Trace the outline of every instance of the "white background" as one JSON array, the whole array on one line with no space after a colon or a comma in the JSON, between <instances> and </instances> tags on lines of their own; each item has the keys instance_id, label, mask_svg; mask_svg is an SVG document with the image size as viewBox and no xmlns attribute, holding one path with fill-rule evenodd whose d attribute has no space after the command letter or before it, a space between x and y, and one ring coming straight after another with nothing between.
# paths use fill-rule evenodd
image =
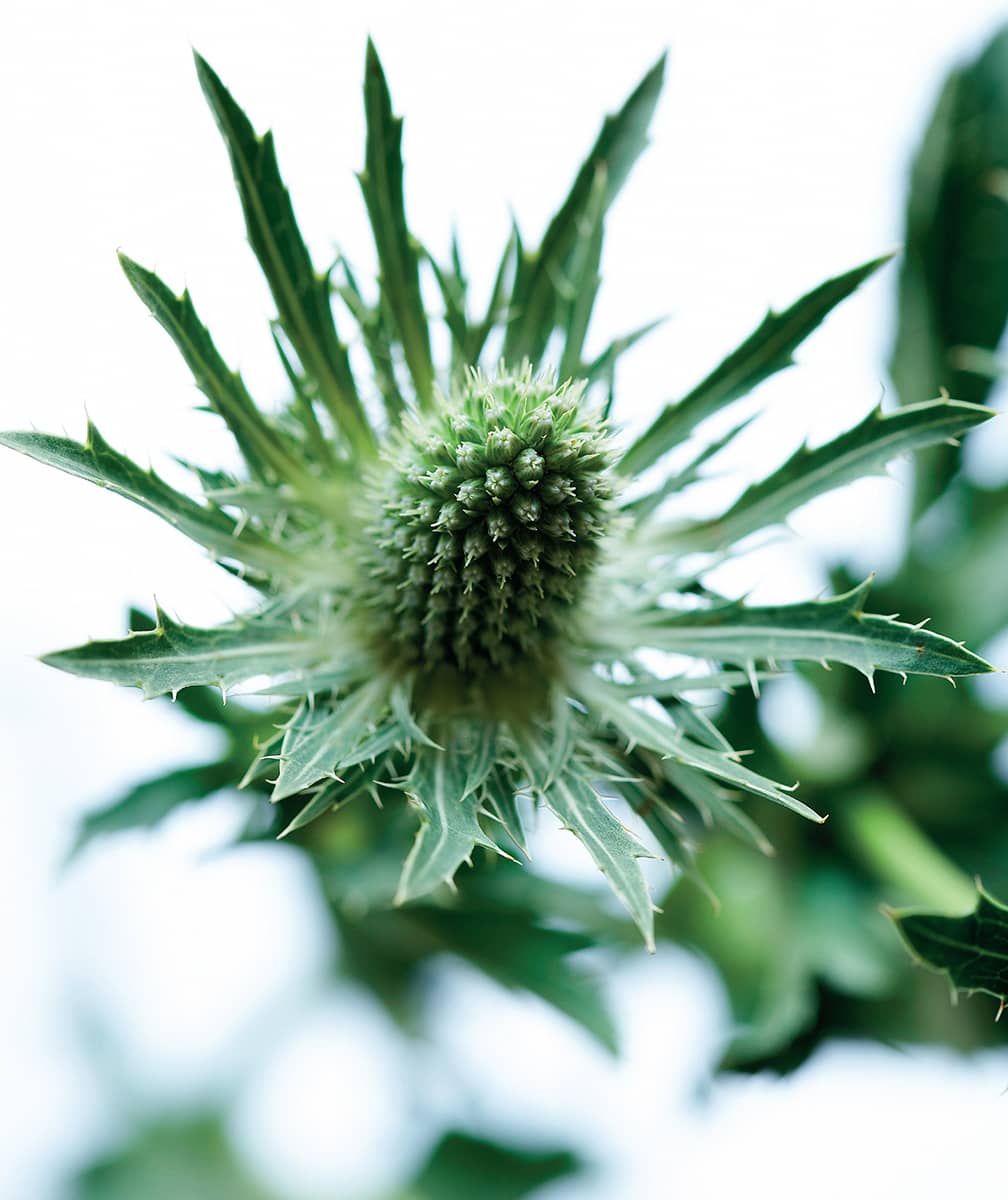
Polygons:
<instances>
[{"instance_id":1,"label":"white background","mask_svg":"<svg viewBox=\"0 0 1008 1200\"><path fill-rule=\"evenodd\" d=\"M8 9L0 58L4 152L1 425L82 433L85 409L114 444L169 470L167 451L228 454L174 352L119 275L117 246L191 293L224 354L266 400L283 392L265 328L271 302L247 246L225 155L193 76L190 43L208 58L260 128L272 125L300 221L320 266L337 244L366 269L370 261L355 171L362 163L360 84L366 33L375 37L405 129L411 225L438 252L457 218L476 287L485 288L513 209L529 242L538 238L605 112L616 106L665 46L673 53L650 148L609 221L604 291L592 337L599 343L661 312L672 319L620 374L620 417L632 426L691 383L775 305L899 242L906 165L944 71L978 47L1008 10L991 0L915 1L510 4L69 2ZM7 1200L48 1200L66 1167L123 1132L123 1096L134 1113L229 1096L241 1152L291 1197L354 1196L395 1180L451 1115L535 1140L570 1139L601 1160L601 1176L550 1192L555 1197L887 1196L940 1197L1002 1178L1008 1056L963 1061L939 1052L828 1048L794 1078L719 1081L700 1101L694 1093L725 1034L726 1003L704 966L671 950L633 963L612 985L629 1052L615 1065L539 1003L506 996L460 969L448 971L433 1014L433 1045L413 1055L363 996L323 989L334 953L320 908L295 858L277 850L215 856L240 814L228 800L95 851L64 877L57 869L78 814L143 774L202 753L208 738L160 704L43 670L32 655L121 630L125 605L158 598L189 621L214 621L242 596L180 537L127 504L5 453L0 461L0 687L1 798L0 1193ZM884 388L895 268L889 268L832 317L770 391L776 413L758 426L742 457L749 468L778 462L806 433L818 440L863 415ZM761 596L809 594L822 583L815 551L847 554L865 571L893 561L906 489L873 480L811 506L794 522L813 553L764 555L749 580ZM976 471L997 477L1008 438L995 428L972 451ZM113 1087L83 1043L105 1040L125 1077Z\"/></svg>"}]
</instances>

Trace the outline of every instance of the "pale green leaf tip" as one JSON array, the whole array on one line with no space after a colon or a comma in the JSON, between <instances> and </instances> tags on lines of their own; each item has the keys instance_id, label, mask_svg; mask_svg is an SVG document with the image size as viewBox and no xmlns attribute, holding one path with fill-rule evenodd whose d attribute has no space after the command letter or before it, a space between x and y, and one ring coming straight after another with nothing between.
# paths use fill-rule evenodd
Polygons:
<instances>
[{"instance_id":1,"label":"pale green leaf tip","mask_svg":"<svg viewBox=\"0 0 1008 1200\"><path fill-rule=\"evenodd\" d=\"M0 431L0 444L15 451L23 452L23 441L32 435L26 431Z\"/></svg>"}]
</instances>

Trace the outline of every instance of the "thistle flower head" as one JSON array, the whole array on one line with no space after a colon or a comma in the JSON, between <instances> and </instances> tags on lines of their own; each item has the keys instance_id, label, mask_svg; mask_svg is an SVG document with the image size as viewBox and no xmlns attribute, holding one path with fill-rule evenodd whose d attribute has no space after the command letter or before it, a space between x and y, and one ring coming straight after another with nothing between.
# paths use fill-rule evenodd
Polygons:
<instances>
[{"instance_id":1,"label":"thistle flower head","mask_svg":"<svg viewBox=\"0 0 1008 1200\"><path fill-rule=\"evenodd\" d=\"M640 866L643 827L679 871L693 872L692 851L705 826L720 825L765 848L765 841L737 804L746 795L818 819L786 786L748 769L694 698L696 692L751 684L792 661L843 662L861 671L961 675L990 669L961 645L920 626L864 612L868 583L833 599L757 608L719 596L707 586L706 571L747 536L778 523L812 497L880 468L896 454L953 438L989 416L989 410L944 399L868 416L856 427L767 471L726 510L693 522L670 520L664 501L691 486L732 436L704 439L702 423L783 367L806 335L884 261L876 260L818 286L781 314L771 313L736 351L633 440L610 438L606 425L616 362L650 327L619 337L593 357L585 354L607 210L641 150L663 78L660 61L603 129L538 248L529 252L515 232L504 248L486 313L474 317L457 242L446 267L421 248L406 224L398 121L374 47L369 46L365 78L367 142L361 183L381 270L376 288L362 287L342 257L328 274L316 271L300 234L269 135L260 138L211 68L197 57L199 78L226 142L253 246L277 304L276 346L290 382L290 401L279 414L264 413L218 353L187 292L176 295L152 273L123 257L127 279L184 356L211 407L230 428L246 465L240 477L194 468L199 500L121 456L92 426L84 443L37 433L2 435L8 445L127 497L171 522L247 582L254 595L248 613L212 630L189 627L159 610L153 628L49 656L59 668L174 696L200 684L228 688L265 677L276 707L265 718L221 716L241 753L254 757L244 781L276 804L276 832L310 839L312 822L368 795L384 795L387 838L403 863L393 898L401 904L436 892L479 853L519 853L526 842L526 796L545 806L582 841L650 944L654 909ZM420 277L428 275L442 302L452 361L435 364ZM412 845L389 810L397 790L414 818ZM207 776L209 789L232 775L235 752ZM636 816L632 833L609 805L613 797ZM687 672L662 668L670 653L694 662ZM495 369L483 374L488 344L500 348Z\"/></svg>"},{"instance_id":2,"label":"thistle flower head","mask_svg":"<svg viewBox=\"0 0 1008 1200\"><path fill-rule=\"evenodd\" d=\"M527 369L516 374L502 370L489 377L473 370L427 413L404 422L368 492L368 509L382 513L378 523L367 526L362 558L372 562L360 601L369 607L378 644L390 648L402 663L426 669L448 666L467 674L504 670L547 655L592 569L607 519L609 453L604 428L586 405L583 385L560 385Z\"/></svg>"}]
</instances>

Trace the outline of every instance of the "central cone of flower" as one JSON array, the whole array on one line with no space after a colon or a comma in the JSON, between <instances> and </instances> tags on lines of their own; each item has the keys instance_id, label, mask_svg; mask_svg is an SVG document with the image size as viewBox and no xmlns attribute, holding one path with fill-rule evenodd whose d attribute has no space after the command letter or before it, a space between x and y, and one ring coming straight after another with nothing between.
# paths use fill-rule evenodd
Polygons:
<instances>
[{"instance_id":1,"label":"central cone of flower","mask_svg":"<svg viewBox=\"0 0 1008 1200\"><path fill-rule=\"evenodd\" d=\"M483 668L504 669L542 653L564 619L596 557L609 495L605 431L599 419L582 407L583 385L560 385L527 373L488 378L473 372L433 412L406 425L371 501L383 513L381 523L368 531L373 545L368 597L380 623L383 645L411 664L433 667L448 665L469 673Z\"/></svg>"}]
</instances>

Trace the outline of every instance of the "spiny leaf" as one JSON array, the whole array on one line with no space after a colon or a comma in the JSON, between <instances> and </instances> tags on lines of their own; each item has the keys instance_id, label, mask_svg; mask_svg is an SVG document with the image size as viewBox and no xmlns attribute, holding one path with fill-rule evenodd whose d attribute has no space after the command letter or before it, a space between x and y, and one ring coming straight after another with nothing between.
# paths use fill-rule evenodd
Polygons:
<instances>
[{"instance_id":1,"label":"spiny leaf","mask_svg":"<svg viewBox=\"0 0 1008 1200\"><path fill-rule=\"evenodd\" d=\"M749 488L723 516L691 526L654 531L654 541L665 549L714 550L778 523L812 499L862 477L880 472L888 462L899 455L957 437L996 414L992 410L976 405L937 400L899 409L884 416L879 407L852 429L813 450L803 446L772 475Z\"/></svg>"},{"instance_id":2,"label":"spiny leaf","mask_svg":"<svg viewBox=\"0 0 1008 1200\"><path fill-rule=\"evenodd\" d=\"M343 807L358 795L374 790L379 777L384 773L386 764L383 760L378 759L365 766L355 767L346 772L346 777L325 783L279 834L280 839L286 837L326 814Z\"/></svg>"},{"instance_id":3,"label":"spiny leaf","mask_svg":"<svg viewBox=\"0 0 1008 1200\"><path fill-rule=\"evenodd\" d=\"M667 317L659 317L648 322L624 335L617 337L591 362L583 365L575 372L577 378L583 379L590 384L605 381L612 378L617 363L621 357L647 336L665 323Z\"/></svg>"},{"instance_id":4,"label":"spiny leaf","mask_svg":"<svg viewBox=\"0 0 1008 1200\"><path fill-rule=\"evenodd\" d=\"M687 395L677 403L666 407L647 430L630 445L619 465L620 472L628 476L639 474L683 441L699 423L746 394L771 375L793 364L793 352L838 303L844 299L892 256L886 255L824 283L805 295L782 313L770 312L750 337Z\"/></svg>"},{"instance_id":5,"label":"spiny leaf","mask_svg":"<svg viewBox=\"0 0 1008 1200\"><path fill-rule=\"evenodd\" d=\"M70 673L141 688L146 698L173 693L195 684L210 684L224 689L255 676L290 670L320 654L319 641L308 634L296 632L290 625L275 624L253 617L206 630L178 623L158 609L158 627L153 631L132 633L122 640L96 641L44 656L42 662Z\"/></svg>"},{"instance_id":6,"label":"spiny leaf","mask_svg":"<svg viewBox=\"0 0 1008 1200\"><path fill-rule=\"evenodd\" d=\"M580 731L574 710L564 689L559 687L553 689L550 700L550 731L549 772L544 786L563 775L577 746Z\"/></svg>"},{"instance_id":7,"label":"spiny leaf","mask_svg":"<svg viewBox=\"0 0 1008 1200\"><path fill-rule=\"evenodd\" d=\"M750 687L755 679L756 683L778 677L779 672L761 671L753 673L727 670L694 675L679 675L660 678L645 672L631 683L615 685L617 691L624 696L646 696L658 699L685 695L699 691L721 691L730 692L737 687Z\"/></svg>"},{"instance_id":8,"label":"spiny leaf","mask_svg":"<svg viewBox=\"0 0 1008 1200\"><path fill-rule=\"evenodd\" d=\"M193 719L219 728L226 734L231 742L243 746L254 740L259 732L274 725L273 716L269 711L256 710L226 699L218 689L208 686L192 686L181 691L173 700L180 710ZM157 619L149 613L132 606L128 613L128 630L135 632L154 632L157 627Z\"/></svg>"},{"instance_id":9,"label":"spiny leaf","mask_svg":"<svg viewBox=\"0 0 1008 1200\"><path fill-rule=\"evenodd\" d=\"M468 797L484 785L497 760L497 737L498 731L496 723L491 721L473 721L461 732L466 741L465 757L468 764L462 798Z\"/></svg>"},{"instance_id":10,"label":"spiny leaf","mask_svg":"<svg viewBox=\"0 0 1008 1200\"><path fill-rule=\"evenodd\" d=\"M408 738L417 743L437 749L443 749L424 732L418 723L412 709L412 699L413 681L411 679L398 681L392 688L390 694L390 704L393 715L400 728L403 740Z\"/></svg>"},{"instance_id":11,"label":"spiny leaf","mask_svg":"<svg viewBox=\"0 0 1008 1200\"><path fill-rule=\"evenodd\" d=\"M571 254L588 208L598 171L604 169L606 181L603 211L607 210L622 187L634 163L647 144L647 132L663 83L665 59L664 54L645 76L617 114L607 117L592 149L580 169L566 199L547 229L538 252L532 255L523 254L518 263L504 348L504 359L514 365L526 357L534 364L540 360L557 319L558 281L569 277Z\"/></svg>"},{"instance_id":12,"label":"spiny leaf","mask_svg":"<svg viewBox=\"0 0 1008 1200\"><path fill-rule=\"evenodd\" d=\"M477 364L492 330L504 316L507 308L507 291L518 260L521 254L521 244L517 229L513 228L503 251L494 280L484 317L480 324L471 328L468 336L464 358L465 365L473 366Z\"/></svg>"},{"instance_id":13,"label":"spiny leaf","mask_svg":"<svg viewBox=\"0 0 1008 1200\"><path fill-rule=\"evenodd\" d=\"M587 778L569 769L566 774L553 782L543 796L547 805L567 828L581 840L617 895L626 907L643 935L647 949L654 952L653 916L654 908L638 859L652 856L612 814Z\"/></svg>"},{"instance_id":14,"label":"spiny leaf","mask_svg":"<svg viewBox=\"0 0 1008 1200\"><path fill-rule=\"evenodd\" d=\"M341 255L338 260L346 282L334 289L356 321L373 369L374 379L380 393L389 423L394 426L400 423L406 410L406 404L401 391L396 373L392 342L391 318L384 298L380 297L377 304L371 304L366 300L346 259Z\"/></svg>"},{"instance_id":15,"label":"spiny leaf","mask_svg":"<svg viewBox=\"0 0 1008 1200\"><path fill-rule=\"evenodd\" d=\"M404 736L402 728L396 720L380 727L360 741L354 749L341 758L340 770L356 765L373 761L390 750L403 751Z\"/></svg>"},{"instance_id":16,"label":"spiny leaf","mask_svg":"<svg viewBox=\"0 0 1008 1200\"><path fill-rule=\"evenodd\" d=\"M864 613L864 605L873 576L846 594L826 600L774 606L746 606L740 602L679 612L655 608L636 621L633 635L640 645L706 659L745 665L759 661L780 662L804 660L845 663L871 679L876 668L900 674L921 674L949 677L984 673L995 669L957 642L917 625L906 624L888 616Z\"/></svg>"},{"instance_id":17,"label":"spiny leaf","mask_svg":"<svg viewBox=\"0 0 1008 1200\"><path fill-rule=\"evenodd\" d=\"M280 547L248 528L239 530L235 522L218 508L200 504L172 488L151 470L145 470L109 445L90 421L84 444L63 437L33 432L0 433L0 444L19 451L38 461L103 487L153 512L219 558L240 561L253 568L267 573L288 570L293 566L290 556Z\"/></svg>"},{"instance_id":18,"label":"spiny leaf","mask_svg":"<svg viewBox=\"0 0 1008 1200\"><path fill-rule=\"evenodd\" d=\"M367 676L372 668L372 663L368 656L357 648L343 647L338 661L333 661L328 658L299 671L291 678L269 683L258 694L274 697L308 698L312 700L326 693L342 691Z\"/></svg>"},{"instance_id":19,"label":"spiny leaf","mask_svg":"<svg viewBox=\"0 0 1008 1200\"><path fill-rule=\"evenodd\" d=\"M750 819L738 803L738 793L734 793L719 785L711 776L678 763L672 758L661 763L663 772L670 782L697 808L706 824L715 825L740 838L764 854L769 856L774 853L772 845L757 824Z\"/></svg>"},{"instance_id":20,"label":"spiny leaf","mask_svg":"<svg viewBox=\"0 0 1008 1200\"><path fill-rule=\"evenodd\" d=\"M977 902L973 913L957 917L905 911L889 913L914 956L926 965L946 974L955 988L968 993L983 992L998 998L1003 1007L1008 1001L1008 908L978 886Z\"/></svg>"},{"instance_id":21,"label":"spiny leaf","mask_svg":"<svg viewBox=\"0 0 1008 1200\"><path fill-rule=\"evenodd\" d=\"M488 816L494 818L514 845L526 856L528 852L516 789L504 768L495 764L483 780L481 791L484 808Z\"/></svg>"},{"instance_id":22,"label":"spiny leaf","mask_svg":"<svg viewBox=\"0 0 1008 1200\"><path fill-rule=\"evenodd\" d=\"M205 60L194 54L198 78L227 146L245 217L249 239L269 285L285 332L305 369L317 381L321 397L337 425L357 450L365 454L374 450L375 439L358 396L345 346L338 337L330 305L328 279L316 273L298 228L290 198L281 177L271 132L259 138L246 116Z\"/></svg>"},{"instance_id":23,"label":"spiny leaf","mask_svg":"<svg viewBox=\"0 0 1008 1200\"><path fill-rule=\"evenodd\" d=\"M275 323L271 331L273 343L292 391L291 411L304 430L308 447L313 458L330 470L341 465L335 457L334 451L321 426L305 379L295 368L278 334L278 327Z\"/></svg>"},{"instance_id":24,"label":"spiny leaf","mask_svg":"<svg viewBox=\"0 0 1008 1200\"><path fill-rule=\"evenodd\" d=\"M422 749L418 754L405 786L407 794L419 811L421 824L403 869L395 899L396 904L402 904L431 892L443 883L451 883L461 863L470 861L474 846L479 845L496 850L496 846L479 825L481 802L477 793L462 799L465 787L467 764L455 743L449 741L444 750Z\"/></svg>"},{"instance_id":25,"label":"spiny leaf","mask_svg":"<svg viewBox=\"0 0 1008 1200\"><path fill-rule=\"evenodd\" d=\"M452 375L467 365L475 365L468 357L470 331L466 308L466 280L454 269L444 270L429 251L424 250L424 256L434 275L444 303L444 320L451 336L452 346Z\"/></svg>"},{"instance_id":26,"label":"spiny leaf","mask_svg":"<svg viewBox=\"0 0 1008 1200\"><path fill-rule=\"evenodd\" d=\"M359 178L370 220L378 256L382 293L391 311L420 404L426 406L432 398L433 370L426 314L420 290L417 248L409 232L405 216L401 148L402 120L393 115L388 87L375 47L369 37L366 55L364 98L367 127L365 168Z\"/></svg>"},{"instance_id":27,"label":"spiny leaf","mask_svg":"<svg viewBox=\"0 0 1008 1200\"><path fill-rule=\"evenodd\" d=\"M669 788L656 785L651 779L622 780L618 785L618 791L651 832L670 864L682 876L698 887L707 897L714 908L718 908L719 900L698 868L695 858L696 847L686 837L686 828L683 819L670 802Z\"/></svg>"},{"instance_id":28,"label":"spiny leaf","mask_svg":"<svg viewBox=\"0 0 1008 1200\"><path fill-rule=\"evenodd\" d=\"M590 671L583 671L575 677L574 682L578 692L594 716L603 723L611 724L631 747L641 746L664 756L686 768L711 776L735 787L770 800L810 820L821 822L824 818L798 800L783 786L742 766L733 756L697 743L688 738L670 722L662 720L624 699L617 688Z\"/></svg>"},{"instance_id":29,"label":"spiny leaf","mask_svg":"<svg viewBox=\"0 0 1008 1200\"><path fill-rule=\"evenodd\" d=\"M667 498L682 491L700 478L702 469L713 458L729 445L753 420L754 416L750 415L732 427L724 434L700 449L682 468L666 478L658 488L634 499L624 502L620 507L633 513L638 522L656 511Z\"/></svg>"},{"instance_id":30,"label":"spiny leaf","mask_svg":"<svg viewBox=\"0 0 1008 1200\"><path fill-rule=\"evenodd\" d=\"M560 820L563 826L578 837L638 926L650 951L654 950L654 907L638 859L652 856L612 813L593 786L590 776L575 762L569 762L564 775L551 780L550 748L533 731L512 727L512 736L529 777L529 788L539 795Z\"/></svg>"},{"instance_id":31,"label":"spiny leaf","mask_svg":"<svg viewBox=\"0 0 1008 1200\"><path fill-rule=\"evenodd\" d=\"M174 341L195 379L196 384L228 426L250 468L260 476L272 471L281 478L298 478L304 470L287 448L278 431L270 427L256 407L239 374L230 370L220 356L212 339L196 313L187 290L177 296L155 275L120 252L119 261L130 284L153 316Z\"/></svg>"},{"instance_id":32,"label":"spiny leaf","mask_svg":"<svg viewBox=\"0 0 1008 1200\"><path fill-rule=\"evenodd\" d=\"M285 733L280 751L280 768L271 799L276 802L291 796L339 770L345 759L365 737L373 725L383 714L388 703L389 683L382 675L367 681L336 702L311 706L305 703L292 720Z\"/></svg>"}]
</instances>

